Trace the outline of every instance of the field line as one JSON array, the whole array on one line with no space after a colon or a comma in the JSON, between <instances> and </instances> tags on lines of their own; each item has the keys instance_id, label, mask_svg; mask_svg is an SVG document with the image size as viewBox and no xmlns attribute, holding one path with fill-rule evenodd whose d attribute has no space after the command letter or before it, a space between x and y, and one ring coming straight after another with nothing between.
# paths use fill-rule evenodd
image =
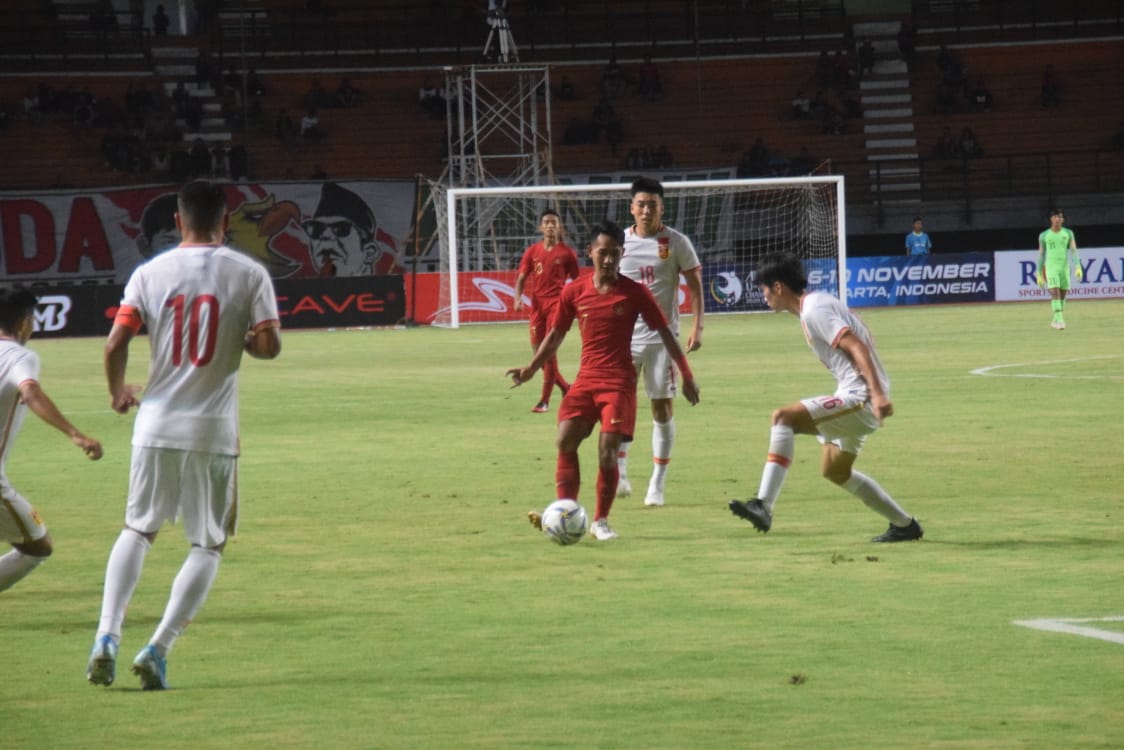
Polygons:
<instances>
[{"instance_id":1,"label":"field line","mask_svg":"<svg viewBox=\"0 0 1124 750\"><path fill-rule=\"evenodd\" d=\"M1089 361L1119 358L1123 355L1102 355L1100 356L1082 357L1021 363L1001 364L990 365L970 370L969 374L982 376L1028 378L1052 379L1063 378L1067 380L1084 379L1088 380L1119 379L1124 379L1124 375L1120 376L1102 375L1061 375L1045 373L1015 373L997 372L1004 369Z\"/></svg>"},{"instance_id":2,"label":"field line","mask_svg":"<svg viewBox=\"0 0 1124 750\"><path fill-rule=\"evenodd\" d=\"M1124 645L1124 633L1110 631L1078 624L1079 623L1102 622L1119 622L1124 621L1124 616L1112 616L1114 617L1091 618L1045 618L1029 620L1014 620L1013 624L1033 629L1075 635L1107 641Z\"/></svg>"}]
</instances>

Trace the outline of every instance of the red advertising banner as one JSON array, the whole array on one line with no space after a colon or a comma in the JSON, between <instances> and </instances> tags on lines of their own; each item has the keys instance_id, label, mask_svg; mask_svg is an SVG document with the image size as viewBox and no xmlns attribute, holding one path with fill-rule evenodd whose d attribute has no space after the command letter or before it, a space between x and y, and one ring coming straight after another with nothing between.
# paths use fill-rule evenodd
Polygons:
<instances>
[{"instance_id":1,"label":"red advertising banner","mask_svg":"<svg viewBox=\"0 0 1124 750\"><path fill-rule=\"evenodd\" d=\"M240 183L225 185L231 221L226 243L260 260L275 279L401 274L406 240L411 234L414 217L415 187L411 181L361 181L313 183ZM180 242L175 225L176 193L172 186L147 187L90 192L58 191L14 194L0 192L0 283L40 284L125 283L135 267L156 253Z\"/></svg>"}]
</instances>

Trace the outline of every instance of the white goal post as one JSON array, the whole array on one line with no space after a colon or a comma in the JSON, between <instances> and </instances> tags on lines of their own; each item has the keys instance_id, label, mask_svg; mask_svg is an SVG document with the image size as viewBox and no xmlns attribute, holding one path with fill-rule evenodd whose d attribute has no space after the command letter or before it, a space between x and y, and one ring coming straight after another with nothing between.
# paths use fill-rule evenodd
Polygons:
<instances>
[{"instance_id":1,"label":"white goal post","mask_svg":"<svg viewBox=\"0 0 1124 750\"><path fill-rule=\"evenodd\" d=\"M846 233L843 177L838 175L783 178L664 181L664 223L688 235L697 249L706 279L707 268L727 267L751 271L761 259L773 253L790 252L806 260L822 261L810 278L810 286L827 289L846 300ZM540 240L539 217L544 208L553 208L562 216L566 242L576 249L582 262L590 228L607 217L624 227L632 224L629 208L631 182L597 184L508 187L448 188L436 183L432 184L440 245L440 302L434 326L460 327L461 278L471 273L515 270L526 247Z\"/></svg>"}]
</instances>

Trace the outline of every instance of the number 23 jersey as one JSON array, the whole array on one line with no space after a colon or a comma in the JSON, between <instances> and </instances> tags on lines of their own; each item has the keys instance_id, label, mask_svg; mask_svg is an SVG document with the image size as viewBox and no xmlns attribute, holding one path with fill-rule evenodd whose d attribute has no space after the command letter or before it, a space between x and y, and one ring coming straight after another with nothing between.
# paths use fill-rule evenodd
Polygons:
<instances>
[{"instance_id":1,"label":"number 23 jersey","mask_svg":"<svg viewBox=\"0 0 1124 750\"><path fill-rule=\"evenodd\" d=\"M147 327L151 352L148 378L134 426L132 445L238 455L238 373L247 331L279 326L278 306L270 277L262 266L247 256L224 246L184 245L164 252L138 268L127 283L116 321L137 331L142 323Z\"/></svg>"}]
</instances>

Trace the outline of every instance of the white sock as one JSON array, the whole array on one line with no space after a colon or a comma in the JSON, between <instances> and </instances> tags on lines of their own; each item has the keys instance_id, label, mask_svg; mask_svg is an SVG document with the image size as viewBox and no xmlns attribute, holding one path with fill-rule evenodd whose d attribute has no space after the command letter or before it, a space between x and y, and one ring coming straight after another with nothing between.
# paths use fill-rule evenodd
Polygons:
<instances>
[{"instance_id":1,"label":"white sock","mask_svg":"<svg viewBox=\"0 0 1124 750\"><path fill-rule=\"evenodd\" d=\"M633 441L628 441L622 441L618 449L617 459L619 474L619 480L627 481L627 468L628 452Z\"/></svg>"},{"instance_id":2,"label":"white sock","mask_svg":"<svg viewBox=\"0 0 1124 750\"><path fill-rule=\"evenodd\" d=\"M666 473L668 469L675 438L675 423L673 417L664 423L653 421L652 445L654 464L650 485L658 490L663 491Z\"/></svg>"},{"instance_id":3,"label":"white sock","mask_svg":"<svg viewBox=\"0 0 1124 750\"><path fill-rule=\"evenodd\" d=\"M909 526L913 518L901 508L885 491L875 480L857 471L852 471L851 478L841 485L846 490L860 499L870 508L887 519L895 526L904 527Z\"/></svg>"},{"instance_id":4,"label":"white sock","mask_svg":"<svg viewBox=\"0 0 1124 750\"><path fill-rule=\"evenodd\" d=\"M8 589L27 575L47 558L28 555L16 549L12 550L0 558L0 592Z\"/></svg>"},{"instance_id":5,"label":"white sock","mask_svg":"<svg viewBox=\"0 0 1124 750\"><path fill-rule=\"evenodd\" d=\"M206 599L216 577L222 554L214 550L197 547L192 547L183 565L173 582L169 600L162 620L150 641L162 656L168 652L175 640L191 621Z\"/></svg>"},{"instance_id":6,"label":"white sock","mask_svg":"<svg viewBox=\"0 0 1124 750\"><path fill-rule=\"evenodd\" d=\"M102 607L97 636L109 635L119 642L125 612L142 571L146 555L152 544L142 535L130 529L123 529L112 549L107 564L104 587Z\"/></svg>"},{"instance_id":7,"label":"white sock","mask_svg":"<svg viewBox=\"0 0 1124 750\"><path fill-rule=\"evenodd\" d=\"M757 498L763 501L767 508L771 512L783 485L794 454L794 431L791 426L779 424L771 427L769 450L758 491Z\"/></svg>"}]
</instances>

